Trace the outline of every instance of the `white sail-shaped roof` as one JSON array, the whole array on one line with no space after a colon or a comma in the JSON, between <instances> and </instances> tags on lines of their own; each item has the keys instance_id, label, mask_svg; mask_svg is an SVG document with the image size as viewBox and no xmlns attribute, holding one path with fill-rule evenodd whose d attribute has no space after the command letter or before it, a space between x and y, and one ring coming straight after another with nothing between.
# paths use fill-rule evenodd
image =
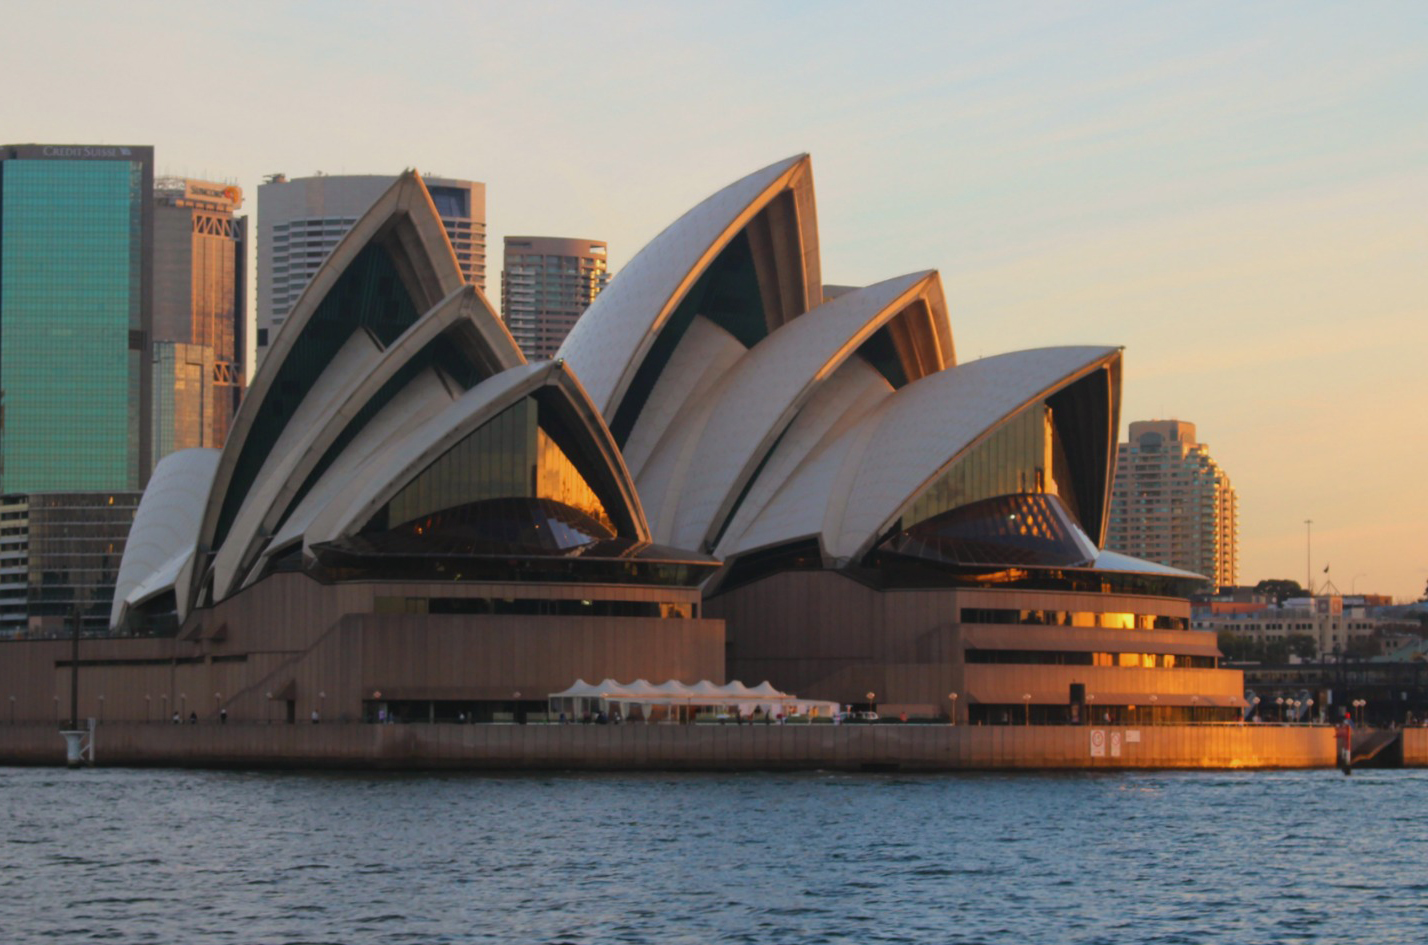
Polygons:
<instances>
[{"instance_id":1,"label":"white sail-shaped roof","mask_svg":"<svg viewBox=\"0 0 1428 945\"><path fill-rule=\"evenodd\" d=\"M359 362L374 363L384 344L371 324L398 335L427 311L461 287L464 280L438 214L418 173L409 170L353 225L308 284L275 338L246 392L224 445L199 533L200 551L215 551L227 541L229 531L279 443L294 438L291 420L300 411L313 418L321 409L303 404L311 397L320 402L334 398L343 380L330 372L338 361L345 361L345 370L361 371ZM240 569L230 560L221 584L232 585Z\"/></svg>"},{"instance_id":2,"label":"white sail-shaped roof","mask_svg":"<svg viewBox=\"0 0 1428 945\"><path fill-rule=\"evenodd\" d=\"M779 194L811 178L809 156L799 155L774 163L725 187L698 204L655 237L621 271L576 324L557 353L575 367L594 402L607 418L613 417L624 394L669 316L722 249ZM796 202L798 219L789 222L797 231L800 258L785 267L798 270L782 277L797 284L784 294L798 297L789 303L792 318L821 301L816 228L809 182L806 196Z\"/></svg>"},{"instance_id":3,"label":"white sail-shaped roof","mask_svg":"<svg viewBox=\"0 0 1428 945\"><path fill-rule=\"evenodd\" d=\"M806 537L819 536L826 554L839 561L847 561L867 551L897 517L902 508L925 489L956 458L1021 408L1120 358L1118 347L1063 347L1017 352L974 361L928 376L891 395L853 427L841 431L783 484L777 496L729 547L731 554Z\"/></svg>"},{"instance_id":4,"label":"white sail-shaped roof","mask_svg":"<svg viewBox=\"0 0 1428 945\"><path fill-rule=\"evenodd\" d=\"M234 591L283 521L300 487L374 398L421 353L434 343L443 343L475 371L489 377L525 362L509 333L476 287L467 284L454 291L383 351L366 333L355 334L301 403L266 462L242 506L214 563L214 594L220 599Z\"/></svg>"},{"instance_id":5,"label":"white sail-shaped roof","mask_svg":"<svg viewBox=\"0 0 1428 945\"><path fill-rule=\"evenodd\" d=\"M540 362L513 368L480 383L439 413L394 443L370 464L363 476L353 479L314 519L307 531L306 542L308 546L356 534L404 487L459 442L519 400L546 388L563 394L568 416L578 424L586 438L588 470L607 482L606 497L619 497L608 504L607 511L621 533L648 541L648 530L633 487L604 426L589 405L572 374L559 362Z\"/></svg>"},{"instance_id":6,"label":"white sail-shaped roof","mask_svg":"<svg viewBox=\"0 0 1428 945\"><path fill-rule=\"evenodd\" d=\"M134 603L173 587L181 570L192 555L197 541L200 523L219 459L219 451L212 449L187 449L170 454L159 461L137 509L117 575L110 620L112 626L121 623L132 596ZM181 606L185 596L175 590Z\"/></svg>"},{"instance_id":7,"label":"white sail-shaped roof","mask_svg":"<svg viewBox=\"0 0 1428 945\"><path fill-rule=\"evenodd\" d=\"M677 490L681 498L667 541L679 547L711 548L743 490L791 422L820 386L870 338L916 301L941 292L936 272L923 272L896 278L840 296L783 327L755 346L726 374L716 395L703 399L708 420L688 435L698 436ZM937 332L924 328L925 343L939 370L944 366Z\"/></svg>"}]
</instances>

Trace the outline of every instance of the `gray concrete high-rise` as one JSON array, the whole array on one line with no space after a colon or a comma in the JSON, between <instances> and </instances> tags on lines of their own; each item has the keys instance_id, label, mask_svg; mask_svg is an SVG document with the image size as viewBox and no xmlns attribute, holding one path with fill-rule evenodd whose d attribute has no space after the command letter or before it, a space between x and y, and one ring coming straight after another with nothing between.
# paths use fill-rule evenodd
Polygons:
<instances>
[{"instance_id":1,"label":"gray concrete high-rise","mask_svg":"<svg viewBox=\"0 0 1428 945\"><path fill-rule=\"evenodd\" d=\"M351 227L394 182L396 175L323 175L291 179L276 173L258 188L258 232L256 352L258 361L317 270ZM458 265L466 281L485 291L486 261L485 183L441 177L424 177L429 192L457 258Z\"/></svg>"},{"instance_id":2,"label":"gray concrete high-rise","mask_svg":"<svg viewBox=\"0 0 1428 945\"><path fill-rule=\"evenodd\" d=\"M551 359L577 320L607 285L610 277L606 258L607 244L598 240L554 237L508 236L504 241L501 298L502 317L525 356L530 360Z\"/></svg>"},{"instance_id":3,"label":"gray concrete high-rise","mask_svg":"<svg viewBox=\"0 0 1428 945\"><path fill-rule=\"evenodd\" d=\"M1119 445L1106 545L1108 549L1203 575L1217 586L1234 585L1238 578L1238 545L1237 497L1226 472L1210 457L1207 445L1197 442L1195 425L1175 419L1131 422L1128 441Z\"/></svg>"}]
</instances>

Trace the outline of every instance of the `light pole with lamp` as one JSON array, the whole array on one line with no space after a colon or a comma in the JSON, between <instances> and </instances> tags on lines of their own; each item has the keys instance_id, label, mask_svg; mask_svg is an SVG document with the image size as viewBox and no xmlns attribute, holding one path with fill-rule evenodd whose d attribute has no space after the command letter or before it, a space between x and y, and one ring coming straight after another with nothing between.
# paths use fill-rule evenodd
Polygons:
<instances>
[{"instance_id":1,"label":"light pole with lamp","mask_svg":"<svg viewBox=\"0 0 1428 945\"><path fill-rule=\"evenodd\" d=\"M104 719L105 695L101 694L97 696L98 702L98 721L102 723Z\"/></svg>"},{"instance_id":2,"label":"light pole with lamp","mask_svg":"<svg viewBox=\"0 0 1428 945\"><path fill-rule=\"evenodd\" d=\"M1282 697L1277 697L1275 701L1279 708L1279 721L1282 725L1284 721L1284 705L1286 700Z\"/></svg>"},{"instance_id":3,"label":"light pole with lamp","mask_svg":"<svg viewBox=\"0 0 1428 945\"><path fill-rule=\"evenodd\" d=\"M1094 709L1096 696L1093 694L1087 694L1085 698L1088 705L1088 724L1095 724L1099 721L1095 717Z\"/></svg>"},{"instance_id":4,"label":"light pole with lamp","mask_svg":"<svg viewBox=\"0 0 1428 945\"><path fill-rule=\"evenodd\" d=\"M875 705L876 693L873 691L869 691L865 694L868 706L868 710L870 714L876 714L876 703Z\"/></svg>"},{"instance_id":5,"label":"light pole with lamp","mask_svg":"<svg viewBox=\"0 0 1428 945\"><path fill-rule=\"evenodd\" d=\"M1157 720L1158 694L1151 694L1149 698L1151 703L1151 717L1150 724L1154 725L1158 724Z\"/></svg>"},{"instance_id":6,"label":"light pole with lamp","mask_svg":"<svg viewBox=\"0 0 1428 945\"><path fill-rule=\"evenodd\" d=\"M161 693L161 721L169 722L168 701L169 698L167 693Z\"/></svg>"},{"instance_id":7,"label":"light pole with lamp","mask_svg":"<svg viewBox=\"0 0 1428 945\"><path fill-rule=\"evenodd\" d=\"M1029 707L1031 698L1032 698L1030 693L1024 693L1022 697L1024 702L1025 710L1025 725L1029 727Z\"/></svg>"},{"instance_id":8,"label":"light pole with lamp","mask_svg":"<svg viewBox=\"0 0 1428 945\"><path fill-rule=\"evenodd\" d=\"M319 691L320 714L322 718L326 719L327 715L325 709L325 702L326 694L324 689Z\"/></svg>"},{"instance_id":9,"label":"light pole with lamp","mask_svg":"<svg viewBox=\"0 0 1428 945\"><path fill-rule=\"evenodd\" d=\"M1355 713L1361 726L1368 728L1367 720L1365 714L1366 700L1362 699L1356 699L1351 703L1355 708Z\"/></svg>"},{"instance_id":10,"label":"light pole with lamp","mask_svg":"<svg viewBox=\"0 0 1428 945\"><path fill-rule=\"evenodd\" d=\"M957 702L959 695L956 691L949 693L949 699L951 703L951 723L954 727L957 723Z\"/></svg>"},{"instance_id":11,"label":"light pole with lamp","mask_svg":"<svg viewBox=\"0 0 1428 945\"><path fill-rule=\"evenodd\" d=\"M1305 701L1305 724L1309 724L1308 720L1312 717L1312 710L1314 703L1314 698L1310 698Z\"/></svg>"}]
</instances>

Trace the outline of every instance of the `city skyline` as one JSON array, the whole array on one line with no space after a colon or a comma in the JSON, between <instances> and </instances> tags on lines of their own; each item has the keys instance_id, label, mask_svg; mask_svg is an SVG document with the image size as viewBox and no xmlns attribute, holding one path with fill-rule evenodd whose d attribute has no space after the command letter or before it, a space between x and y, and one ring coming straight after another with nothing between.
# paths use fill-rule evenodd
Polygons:
<instances>
[{"instance_id":1,"label":"city skyline","mask_svg":"<svg viewBox=\"0 0 1428 945\"><path fill-rule=\"evenodd\" d=\"M941 269L963 362L1039 343L1095 342L1126 346L1123 425L1131 419L1190 419L1234 478L1241 505L1241 579L1331 577L1339 588L1417 598L1428 575L1428 501L1413 480L1428 454L1416 408L1428 391L1417 357L1428 344L1428 160L1428 12L1412 4L1210 6L1150 9L1118 3L991 10L911 4L886 17L858 4L727 5L690 10L635 4L588 18L559 3L512 9L419 4L416 15L379 4L256 5L241 17L215 5L143 4L72 19L25 1L9 8L0 54L31 82L3 91L8 142L153 144L156 173L234 180L252 195L266 173L397 173L405 167L487 182L488 247L515 233L593 233L608 241L614 274L667 223L668 207L688 205L749 169L805 150L816 156L824 282L865 286L921 265ZM471 56L431 57L432 24L480 45ZM1313 519L1313 558L1306 560L1305 519Z\"/></svg>"}]
</instances>

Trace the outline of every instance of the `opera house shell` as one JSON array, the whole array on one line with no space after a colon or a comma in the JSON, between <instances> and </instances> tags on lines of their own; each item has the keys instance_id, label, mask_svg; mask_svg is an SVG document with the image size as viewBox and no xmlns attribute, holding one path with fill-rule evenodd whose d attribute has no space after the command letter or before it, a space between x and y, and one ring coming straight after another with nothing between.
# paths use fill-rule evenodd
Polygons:
<instances>
[{"instance_id":1,"label":"opera house shell","mask_svg":"<svg viewBox=\"0 0 1428 945\"><path fill-rule=\"evenodd\" d=\"M984 724L1239 719L1241 674L1219 669L1214 635L1189 630L1187 593L1199 577L1101 551L1115 460L1122 354L1116 346L1038 348L959 364L939 274L919 271L855 289L822 283L811 161L805 154L770 165L718 191L671 224L630 261L577 324L554 361L527 363L481 292L464 281L420 175L406 172L345 237L304 293L257 371L222 451L188 450L162 460L142 501L121 566L112 615L114 638L90 644L124 679L108 687L111 718L143 718L180 709L240 718L490 719L534 710L578 679L766 681L802 697Z\"/></svg>"}]
</instances>

